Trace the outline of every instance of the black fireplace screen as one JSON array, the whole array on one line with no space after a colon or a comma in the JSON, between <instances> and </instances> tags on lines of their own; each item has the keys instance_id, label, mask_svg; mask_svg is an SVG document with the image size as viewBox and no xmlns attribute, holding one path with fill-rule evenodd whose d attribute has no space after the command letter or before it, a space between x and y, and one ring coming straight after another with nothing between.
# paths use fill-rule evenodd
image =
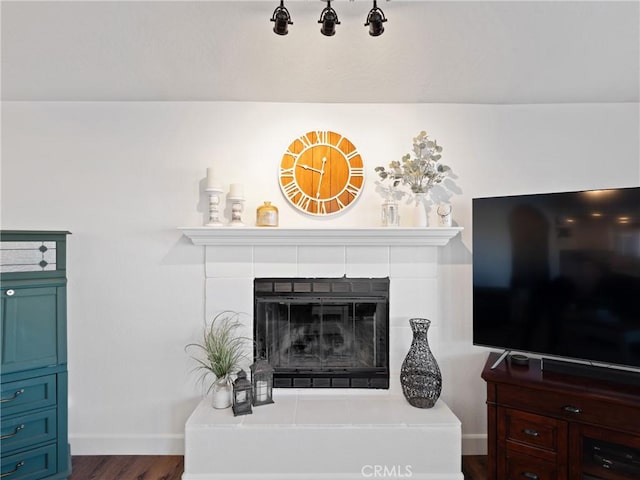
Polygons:
<instances>
[{"instance_id":1,"label":"black fireplace screen","mask_svg":"<svg viewBox=\"0 0 640 480\"><path fill-rule=\"evenodd\" d=\"M255 356L267 359L274 369L274 386L300 388L310 387L339 388L388 388L389 381L388 362L388 324L389 278L364 279L358 278L316 279L295 278L291 279L258 279L254 280L255 316L254 326Z\"/></svg>"}]
</instances>

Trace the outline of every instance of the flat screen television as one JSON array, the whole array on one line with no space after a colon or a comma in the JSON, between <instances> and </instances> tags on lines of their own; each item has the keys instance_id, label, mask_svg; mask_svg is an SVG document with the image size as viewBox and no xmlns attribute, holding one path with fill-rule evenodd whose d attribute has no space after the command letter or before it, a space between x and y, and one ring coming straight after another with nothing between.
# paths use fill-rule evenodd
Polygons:
<instances>
[{"instance_id":1,"label":"flat screen television","mask_svg":"<svg viewBox=\"0 0 640 480\"><path fill-rule=\"evenodd\" d=\"M640 368L640 188L616 189L479 198L473 199L473 344L506 350L588 361L613 366L617 365Z\"/></svg>"}]
</instances>

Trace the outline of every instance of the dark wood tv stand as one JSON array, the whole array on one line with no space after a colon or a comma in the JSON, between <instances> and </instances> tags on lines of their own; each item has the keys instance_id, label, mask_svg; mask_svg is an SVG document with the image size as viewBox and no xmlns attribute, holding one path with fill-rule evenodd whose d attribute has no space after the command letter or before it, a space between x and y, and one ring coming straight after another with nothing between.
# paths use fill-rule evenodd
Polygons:
<instances>
[{"instance_id":1,"label":"dark wood tv stand","mask_svg":"<svg viewBox=\"0 0 640 480\"><path fill-rule=\"evenodd\" d=\"M527 367L512 365L508 358L491 371L490 367L499 356L495 353L490 353L481 376L487 383L488 440L488 480L613 480L640 479L640 386L627 385L552 372L542 372L539 360L532 359Z\"/></svg>"}]
</instances>

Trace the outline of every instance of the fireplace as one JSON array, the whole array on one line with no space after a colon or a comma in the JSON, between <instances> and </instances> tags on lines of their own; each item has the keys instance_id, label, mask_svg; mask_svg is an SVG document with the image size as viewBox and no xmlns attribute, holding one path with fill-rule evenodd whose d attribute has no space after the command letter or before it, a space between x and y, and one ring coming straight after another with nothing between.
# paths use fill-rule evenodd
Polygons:
<instances>
[{"instance_id":1,"label":"fireplace","mask_svg":"<svg viewBox=\"0 0 640 480\"><path fill-rule=\"evenodd\" d=\"M251 336L257 333L255 321L260 305L255 301L256 281L268 280L258 294L268 301L279 297L290 303L291 293L313 295L323 301L328 292L351 304L365 296L367 302L377 303L376 297L389 298L381 301L388 318L387 336L389 389L276 388L273 406L255 408L253 415L234 417L229 411L212 410L210 398L203 398L185 425L185 464L183 480L196 480L285 478L326 479L363 478L363 466L411 465L413 478L460 480L461 432L460 423L441 398L431 410L413 408L403 397L399 379L401 365L413 338L408 318L425 317L434 320L430 332L430 343L444 373L450 368L448 332L453 327L441 328L446 316L441 308L441 299L450 293L446 275L444 291L439 288L438 250L459 232L461 228L336 228L326 225L322 228L266 228L262 227L228 228L195 227L182 229L195 245L204 245L205 315L206 320L223 310L241 311L242 335ZM345 275L351 279L388 283L381 294L373 287L362 293L358 282L347 292L336 292ZM309 385L324 376L324 386L349 377L332 366L333 371L306 377ZM328 336L335 361L342 339L329 329ZM259 349L265 356L271 347L265 332ZM246 456L270 460L262 462L246 462ZM296 453L280 461L284 451ZM358 367L349 367L356 379ZM310 444L315 448L299 448ZM299 345L298 354L305 350Z\"/></svg>"},{"instance_id":2,"label":"fireplace","mask_svg":"<svg viewBox=\"0 0 640 480\"><path fill-rule=\"evenodd\" d=\"M389 278L343 278L258 278L254 280L254 357L266 359L274 369L274 386L284 388L362 388L389 389Z\"/></svg>"},{"instance_id":3,"label":"fireplace","mask_svg":"<svg viewBox=\"0 0 640 480\"><path fill-rule=\"evenodd\" d=\"M227 228L195 227L182 229L194 244L204 246L204 319L210 319L222 311L230 310L241 313L242 335L253 339L256 315L255 288L256 279L271 279L279 282L283 279L356 279L388 279L388 363L388 389L372 389L352 388L348 393L336 388L277 388L285 395L295 393L311 396L337 394L402 395L399 378L401 366L412 341L412 332L408 320L413 317L424 317L432 320L429 342L442 368L446 369L441 353L447 350L447 333L452 327L443 328L442 298L449 295L449 287L444 292L440 290L438 250L463 229L457 227L453 228L267 228L261 227ZM247 351L247 364L251 364L252 352ZM272 293L284 296L285 292L275 292L272 284Z\"/></svg>"}]
</instances>

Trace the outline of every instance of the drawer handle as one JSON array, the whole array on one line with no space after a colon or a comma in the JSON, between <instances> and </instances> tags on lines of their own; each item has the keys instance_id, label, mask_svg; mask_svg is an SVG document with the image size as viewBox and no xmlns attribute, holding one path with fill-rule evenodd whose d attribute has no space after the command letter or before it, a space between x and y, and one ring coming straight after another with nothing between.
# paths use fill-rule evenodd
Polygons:
<instances>
[{"instance_id":1,"label":"drawer handle","mask_svg":"<svg viewBox=\"0 0 640 480\"><path fill-rule=\"evenodd\" d=\"M25 426L23 423L15 428L13 433L1 436L0 435L0 440L8 439L16 436L19 432L25 428Z\"/></svg>"},{"instance_id":2,"label":"drawer handle","mask_svg":"<svg viewBox=\"0 0 640 480\"><path fill-rule=\"evenodd\" d=\"M0 478L2 478L7 477L16 473L19 469L25 465L25 462L23 461L19 461L21 462L18 462L13 470L5 473L0 474Z\"/></svg>"},{"instance_id":3,"label":"drawer handle","mask_svg":"<svg viewBox=\"0 0 640 480\"><path fill-rule=\"evenodd\" d=\"M25 390L24 389L20 389L13 394L13 396L3 399L0 400L0 403L4 403L12 401L16 399L21 395L23 394Z\"/></svg>"},{"instance_id":4,"label":"drawer handle","mask_svg":"<svg viewBox=\"0 0 640 480\"><path fill-rule=\"evenodd\" d=\"M537 474L530 472L524 472L523 471L522 476L530 480L539 480L539 476Z\"/></svg>"},{"instance_id":5,"label":"drawer handle","mask_svg":"<svg viewBox=\"0 0 640 480\"><path fill-rule=\"evenodd\" d=\"M571 405L567 405L562 407L562 410L569 413L578 414L582 413L582 409L579 408Z\"/></svg>"},{"instance_id":6,"label":"drawer handle","mask_svg":"<svg viewBox=\"0 0 640 480\"><path fill-rule=\"evenodd\" d=\"M15 293L16 292L12 289L10 289L6 291L6 295L9 296L13 296Z\"/></svg>"},{"instance_id":7,"label":"drawer handle","mask_svg":"<svg viewBox=\"0 0 640 480\"><path fill-rule=\"evenodd\" d=\"M523 433L529 436L536 437L540 436L539 435L539 433L535 430L527 428L523 430Z\"/></svg>"}]
</instances>

